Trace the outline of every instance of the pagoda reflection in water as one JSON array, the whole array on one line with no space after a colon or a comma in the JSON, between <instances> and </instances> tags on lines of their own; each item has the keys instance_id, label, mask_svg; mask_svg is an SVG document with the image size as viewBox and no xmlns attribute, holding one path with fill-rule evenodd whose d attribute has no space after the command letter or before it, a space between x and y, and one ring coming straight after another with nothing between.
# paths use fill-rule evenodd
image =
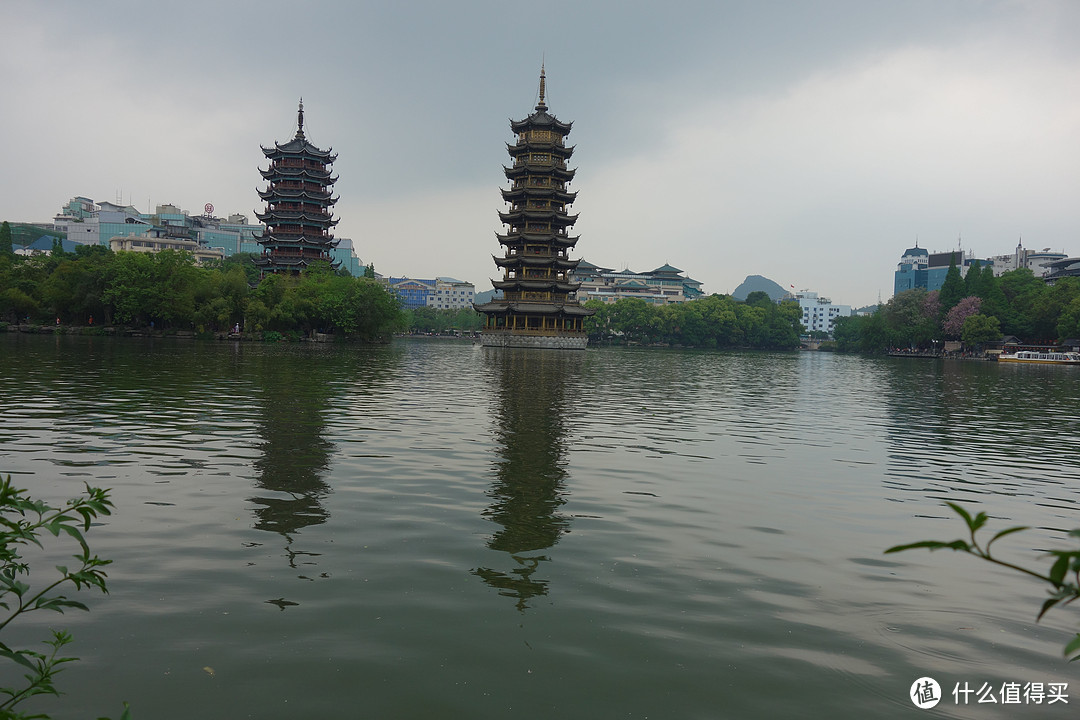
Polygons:
<instances>
[{"instance_id":1,"label":"pagoda reflection in water","mask_svg":"<svg viewBox=\"0 0 1080 720\"><path fill-rule=\"evenodd\" d=\"M325 415L330 399L330 386L311 367L290 363L276 363L273 356L262 355L254 359L256 374L263 391L262 414L258 432L262 438L261 455L253 462L256 475L256 495L249 500L254 506L254 528L280 534L285 540L285 554L290 568L299 569L299 565L313 565L319 553L305 552L294 547L295 536L304 528L325 523L330 516L322 501L332 490L323 479L329 471L334 444L325 439L326 422Z\"/></svg>"},{"instance_id":2,"label":"pagoda reflection in water","mask_svg":"<svg viewBox=\"0 0 1080 720\"><path fill-rule=\"evenodd\" d=\"M538 577L536 572L550 559L544 551L554 546L569 529L570 519L559 511L566 501L565 420L569 380L576 376L584 359L581 354L554 351L511 348L487 348L484 361L498 382L493 418L497 457L492 465L495 479L487 493L492 502L482 514L499 526L487 542L487 548L507 554L513 565L506 571L483 566L472 571L502 595L516 598L519 611L529 607L529 599L548 594L548 582Z\"/></svg>"}]
</instances>

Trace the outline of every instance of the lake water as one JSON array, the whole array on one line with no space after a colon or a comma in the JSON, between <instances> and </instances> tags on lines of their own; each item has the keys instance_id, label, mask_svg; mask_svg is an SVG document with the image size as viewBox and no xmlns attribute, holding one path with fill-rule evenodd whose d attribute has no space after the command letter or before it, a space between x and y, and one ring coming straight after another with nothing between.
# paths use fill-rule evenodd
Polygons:
<instances>
[{"instance_id":1,"label":"lake water","mask_svg":"<svg viewBox=\"0 0 1080 720\"><path fill-rule=\"evenodd\" d=\"M52 626L70 629L78 661L56 679L66 696L31 705L60 719L119 715L121 699L131 702L136 718L771 718L912 717L909 686L922 675L936 678L946 697L930 715L956 718L1073 717L1080 702L1080 681L1060 653L1080 622L1070 607L1033 622L1046 591L1038 583L951 552L883 554L894 543L961 537L961 524L941 503L951 499L991 514L991 529L1022 523L1037 528L1001 541L1004 557L1048 568L1037 550L1068 545L1060 533L1079 526L1080 370L902 358L868 359L820 353L729 353L642 349L590 349L584 352L498 350L449 341L397 341L383 348L8 335L0 337L0 470L37 495L57 501L78 493L84 482L112 488L117 511L87 534L93 551L111 559L108 595L79 593L92 611L29 616L2 638L8 644L34 642ZM974 690L1015 682L1068 683L1069 704L956 704L951 690L966 682Z\"/></svg>"}]
</instances>

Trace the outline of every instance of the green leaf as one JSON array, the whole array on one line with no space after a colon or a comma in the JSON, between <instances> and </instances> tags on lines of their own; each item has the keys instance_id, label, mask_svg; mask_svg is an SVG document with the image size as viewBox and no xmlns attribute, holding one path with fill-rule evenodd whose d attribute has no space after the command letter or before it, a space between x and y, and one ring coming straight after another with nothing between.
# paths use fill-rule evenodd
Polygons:
<instances>
[{"instance_id":1,"label":"green leaf","mask_svg":"<svg viewBox=\"0 0 1080 720\"><path fill-rule=\"evenodd\" d=\"M931 541L921 541L909 544L896 546L885 550L885 554L900 552L912 549L918 549L923 548L931 550L944 549L960 550L970 552L971 546L966 542L962 540L956 540L951 542Z\"/></svg>"},{"instance_id":2,"label":"green leaf","mask_svg":"<svg viewBox=\"0 0 1080 720\"><path fill-rule=\"evenodd\" d=\"M59 526L60 529L64 531L78 542L85 553L89 554L89 548L81 532L74 526L64 524Z\"/></svg>"},{"instance_id":3,"label":"green leaf","mask_svg":"<svg viewBox=\"0 0 1080 720\"><path fill-rule=\"evenodd\" d=\"M971 515L962 507L955 503L947 501L945 504L954 510L957 514L961 516L969 528L973 533L976 528L974 526L974 521Z\"/></svg>"},{"instance_id":4,"label":"green leaf","mask_svg":"<svg viewBox=\"0 0 1080 720\"><path fill-rule=\"evenodd\" d=\"M993 543L999 539L1008 535L1030 529L1029 526L1016 526L1001 531L994 535L992 539L987 543L986 547L987 551Z\"/></svg>"},{"instance_id":5,"label":"green leaf","mask_svg":"<svg viewBox=\"0 0 1080 720\"><path fill-rule=\"evenodd\" d=\"M40 657L39 654L26 651L16 651L12 650L0 642L0 657L5 657L32 670L36 671L36 666L27 658L27 654Z\"/></svg>"},{"instance_id":6,"label":"green leaf","mask_svg":"<svg viewBox=\"0 0 1080 720\"><path fill-rule=\"evenodd\" d=\"M1071 662L1080 659L1080 634L1077 634L1065 647L1063 653L1066 658Z\"/></svg>"},{"instance_id":7,"label":"green leaf","mask_svg":"<svg viewBox=\"0 0 1080 720\"><path fill-rule=\"evenodd\" d=\"M1069 555L1066 553L1055 553L1058 557L1051 568L1049 575L1051 582L1058 587L1062 585L1064 578L1069 566Z\"/></svg>"},{"instance_id":8,"label":"green leaf","mask_svg":"<svg viewBox=\"0 0 1080 720\"><path fill-rule=\"evenodd\" d=\"M1037 616L1037 621L1041 620L1042 616L1049 610L1057 604L1062 599L1059 597L1051 597L1045 601L1040 611Z\"/></svg>"},{"instance_id":9,"label":"green leaf","mask_svg":"<svg viewBox=\"0 0 1080 720\"><path fill-rule=\"evenodd\" d=\"M972 521L971 525L971 529L973 533L979 529L984 526L988 519L988 517L985 512L979 512Z\"/></svg>"}]
</instances>

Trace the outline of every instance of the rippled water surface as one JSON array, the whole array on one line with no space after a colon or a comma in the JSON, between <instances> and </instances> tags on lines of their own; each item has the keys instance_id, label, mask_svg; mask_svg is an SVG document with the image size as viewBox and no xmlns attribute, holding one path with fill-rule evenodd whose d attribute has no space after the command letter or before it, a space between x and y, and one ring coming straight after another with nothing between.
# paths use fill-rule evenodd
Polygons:
<instances>
[{"instance_id":1,"label":"rippled water surface","mask_svg":"<svg viewBox=\"0 0 1080 720\"><path fill-rule=\"evenodd\" d=\"M992 528L1024 523L1036 529L1001 542L1005 556L1034 566L1042 549L1064 546L1061 531L1079 526L1077 460L1080 455L1080 373L1076 369L803 354L706 353L662 350L500 351L451 342L403 341L379 348L24 336L0 336L0 470L37 495L61 501L88 483L112 488L117 512L88 533L94 551L112 560L109 597L82 593L92 612L30 617L5 631L5 643L34 642L52 625L72 630L79 661L57 678L67 696L34 705L59 719L119 715L120 700L129 700L137 718L621 718L910 717L909 685L919 676L935 676L948 696L931 714L961 718L1072 717L1080 699L1076 670L1059 658L1077 618L1068 608L1033 623L1045 591L1035 583L951 553L882 555L891 544L962 534L942 502L952 499L992 514ZM1070 706L955 705L949 691L962 681L975 686L1008 682L1070 682Z\"/></svg>"}]
</instances>

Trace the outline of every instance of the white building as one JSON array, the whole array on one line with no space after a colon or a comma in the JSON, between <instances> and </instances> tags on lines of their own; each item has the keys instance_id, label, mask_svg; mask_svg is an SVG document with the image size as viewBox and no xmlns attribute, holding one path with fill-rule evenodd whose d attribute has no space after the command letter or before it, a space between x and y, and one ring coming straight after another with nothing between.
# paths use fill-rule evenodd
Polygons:
<instances>
[{"instance_id":1,"label":"white building","mask_svg":"<svg viewBox=\"0 0 1080 720\"><path fill-rule=\"evenodd\" d=\"M1036 277L1044 277L1052 271L1051 265L1056 262L1067 258L1067 254L1063 252L1051 251L1049 247L1038 251L1025 249L1020 241L1014 252L1008 255L992 256L991 260L995 276L999 276L1006 272L1023 268L1030 269Z\"/></svg>"},{"instance_id":2,"label":"white building","mask_svg":"<svg viewBox=\"0 0 1080 720\"><path fill-rule=\"evenodd\" d=\"M852 315L851 306L833 304L829 298L819 297L818 293L805 290L795 293L794 297L798 302L802 311L802 323L807 332L819 332L832 333L834 321L838 317L847 317Z\"/></svg>"},{"instance_id":3,"label":"white building","mask_svg":"<svg viewBox=\"0 0 1080 720\"><path fill-rule=\"evenodd\" d=\"M220 261L224 259L224 254L220 248L207 248L196 241L186 237L169 235L156 230L151 230L141 235L135 236L115 236L110 239L109 246L113 252L132 252L157 253L163 250L176 250L190 253L199 265L212 261Z\"/></svg>"},{"instance_id":4,"label":"white building","mask_svg":"<svg viewBox=\"0 0 1080 720\"><path fill-rule=\"evenodd\" d=\"M474 284L447 277L436 277L434 287L428 291L426 306L438 309L455 309L472 308L475 291Z\"/></svg>"}]
</instances>

